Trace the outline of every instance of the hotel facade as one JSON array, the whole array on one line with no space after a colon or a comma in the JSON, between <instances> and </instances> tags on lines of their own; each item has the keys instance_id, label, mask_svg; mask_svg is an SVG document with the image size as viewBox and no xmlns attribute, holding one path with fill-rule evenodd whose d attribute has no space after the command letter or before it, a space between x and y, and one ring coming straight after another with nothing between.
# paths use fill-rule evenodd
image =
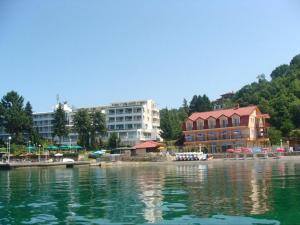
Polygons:
<instances>
[{"instance_id":1,"label":"hotel facade","mask_svg":"<svg viewBox=\"0 0 300 225\"><path fill-rule=\"evenodd\" d=\"M269 141L268 134L268 124L266 120L269 119L269 115L261 113L261 112L257 106L250 106L248 107L239 107L228 109L206 112L194 113L189 117L188 117L183 126L183 131L185 138L185 145L199 147L199 146L206 147L210 153L223 152L230 148L264 146Z\"/></svg>"},{"instance_id":2,"label":"hotel facade","mask_svg":"<svg viewBox=\"0 0 300 225\"><path fill-rule=\"evenodd\" d=\"M159 109L155 101L151 100L144 100L140 101L133 101L114 103L107 106L100 106L76 109L69 106L65 102L63 105L67 120L67 126L70 132L68 136L62 138L62 144L77 144L78 134L74 131L73 118L74 114L80 109L85 109L89 112L98 111L104 113L106 118L107 134L101 137L103 141L107 141L109 137L112 133L116 133L120 140L122 145L133 146L141 142L151 140L162 140L160 136L160 120ZM44 139L53 140L58 142L58 138L53 136L53 130L54 110L53 111L33 114L33 119L34 127L37 131ZM4 128L0 128L0 138L6 139L9 135L5 133ZM57 108L57 104L53 109Z\"/></svg>"}]
</instances>

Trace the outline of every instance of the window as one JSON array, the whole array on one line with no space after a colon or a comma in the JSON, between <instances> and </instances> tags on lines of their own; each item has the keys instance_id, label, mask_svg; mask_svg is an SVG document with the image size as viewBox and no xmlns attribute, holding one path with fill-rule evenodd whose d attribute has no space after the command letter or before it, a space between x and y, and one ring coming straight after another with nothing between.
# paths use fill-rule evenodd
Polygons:
<instances>
[{"instance_id":1,"label":"window","mask_svg":"<svg viewBox=\"0 0 300 225\"><path fill-rule=\"evenodd\" d=\"M234 132L233 130L233 137L236 139L238 139L242 137L241 132L239 130L235 130Z\"/></svg>"},{"instance_id":2,"label":"window","mask_svg":"<svg viewBox=\"0 0 300 225\"><path fill-rule=\"evenodd\" d=\"M208 139L211 140L216 140L217 138L217 136L215 132L210 132L212 133L208 133Z\"/></svg>"},{"instance_id":3,"label":"window","mask_svg":"<svg viewBox=\"0 0 300 225\"><path fill-rule=\"evenodd\" d=\"M124 129L124 125L116 125L116 130L123 130Z\"/></svg>"},{"instance_id":4,"label":"window","mask_svg":"<svg viewBox=\"0 0 300 225\"><path fill-rule=\"evenodd\" d=\"M193 140L193 136L191 135L187 135L186 134L185 139L187 142L192 142Z\"/></svg>"},{"instance_id":5,"label":"window","mask_svg":"<svg viewBox=\"0 0 300 225\"><path fill-rule=\"evenodd\" d=\"M186 129L189 130L193 130L193 123L191 122L187 122L186 125Z\"/></svg>"},{"instance_id":6,"label":"window","mask_svg":"<svg viewBox=\"0 0 300 225\"><path fill-rule=\"evenodd\" d=\"M215 123L216 125L215 120L216 119L209 119L208 122L209 128L211 129L215 128Z\"/></svg>"},{"instance_id":7,"label":"window","mask_svg":"<svg viewBox=\"0 0 300 225\"><path fill-rule=\"evenodd\" d=\"M233 126L240 126L240 118L238 117L234 117L233 120Z\"/></svg>"},{"instance_id":8,"label":"window","mask_svg":"<svg viewBox=\"0 0 300 225\"><path fill-rule=\"evenodd\" d=\"M198 120L197 123L197 128L198 130L202 130L204 127L204 121L202 120Z\"/></svg>"},{"instance_id":9,"label":"window","mask_svg":"<svg viewBox=\"0 0 300 225\"><path fill-rule=\"evenodd\" d=\"M227 119L223 119L222 121L221 119L221 127L223 127L224 128L228 126L228 120Z\"/></svg>"},{"instance_id":10,"label":"window","mask_svg":"<svg viewBox=\"0 0 300 225\"><path fill-rule=\"evenodd\" d=\"M221 135L222 139L228 139L228 132L227 131L223 131L222 133L221 131Z\"/></svg>"},{"instance_id":11,"label":"window","mask_svg":"<svg viewBox=\"0 0 300 225\"><path fill-rule=\"evenodd\" d=\"M197 133L197 140L200 141L204 141L205 139L205 135L203 133L199 133L198 135Z\"/></svg>"},{"instance_id":12,"label":"window","mask_svg":"<svg viewBox=\"0 0 300 225\"><path fill-rule=\"evenodd\" d=\"M109 110L109 113L110 115L115 114L115 110Z\"/></svg>"}]
</instances>

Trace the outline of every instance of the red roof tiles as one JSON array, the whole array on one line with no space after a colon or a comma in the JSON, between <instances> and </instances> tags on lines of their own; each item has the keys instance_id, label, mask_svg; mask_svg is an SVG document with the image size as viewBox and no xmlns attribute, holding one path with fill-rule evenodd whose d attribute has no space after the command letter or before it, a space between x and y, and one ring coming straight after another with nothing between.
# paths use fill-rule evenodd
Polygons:
<instances>
[{"instance_id":1,"label":"red roof tiles","mask_svg":"<svg viewBox=\"0 0 300 225\"><path fill-rule=\"evenodd\" d=\"M134 146L134 148L139 149L155 148L159 148L161 145L160 143L153 141L148 141L141 143Z\"/></svg>"},{"instance_id":2,"label":"red roof tiles","mask_svg":"<svg viewBox=\"0 0 300 225\"><path fill-rule=\"evenodd\" d=\"M210 117L217 119L223 115L227 117L230 117L234 115L235 114L239 116L248 116L252 114L255 110L258 110L258 112L260 112L258 109L257 106L251 106L247 107L244 107L227 109L214 111L204 112L197 113L193 113L188 119L195 121L200 118L204 120L206 120Z\"/></svg>"}]
</instances>

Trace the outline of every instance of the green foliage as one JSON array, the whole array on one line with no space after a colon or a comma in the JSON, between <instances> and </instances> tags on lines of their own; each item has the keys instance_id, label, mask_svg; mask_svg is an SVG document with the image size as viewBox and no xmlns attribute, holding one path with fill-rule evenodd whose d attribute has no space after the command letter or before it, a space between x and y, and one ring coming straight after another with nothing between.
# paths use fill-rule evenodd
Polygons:
<instances>
[{"instance_id":1,"label":"green foliage","mask_svg":"<svg viewBox=\"0 0 300 225\"><path fill-rule=\"evenodd\" d=\"M74 127L77 133L78 133L79 141L78 140L80 146L81 145L85 147L89 146L89 136L91 129L91 119L86 109L80 109L74 114L73 119Z\"/></svg>"},{"instance_id":2,"label":"green foliage","mask_svg":"<svg viewBox=\"0 0 300 225\"><path fill-rule=\"evenodd\" d=\"M22 143L24 142L22 134L28 129L30 122L31 119L24 107L24 98L14 91L11 91L6 94L1 100L0 109L0 126L4 127L6 132L12 135L13 141L14 142L18 143Z\"/></svg>"},{"instance_id":3,"label":"green foliage","mask_svg":"<svg viewBox=\"0 0 300 225\"><path fill-rule=\"evenodd\" d=\"M212 104L207 96L204 94L203 96L199 95L200 96L194 95L190 103L189 108L189 115L190 115L195 112L203 112L212 110Z\"/></svg>"},{"instance_id":4,"label":"green foliage","mask_svg":"<svg viewBox=\"0 0 300 225\"><path fill-rule=\"evenodd\" d=\"M258 105L263 113L269 113L271 117L270 122L271 126L282 133L283 137L288 137L291 131L296 128L300 128L300 55L296 55L291 61L290 65L282 65L274 69L270 76L273 80L269 81L258 76L259 81L245 86L238 91L234 97L233 101L243 106L254 105Z\"/></svg>"},{"instance_id":5,"label":"green foliage","mask_svg":"<svg viewBox=\"0 0 300 225\"><path fill-rule=\"evenodd\" d=\"M79 144L86 147L89 147L96 148L103 144L99 135L103 135L106 131L106 122L104 114L98 111L94 111L90 113L85 109L80 109L75 113L73 117L74 127L79 137Z\"/></svg>"},{"instance_id":6,"label":"green foliage","mask_svg":"<svg viewBox=\"0 0 300 225\"><path fill-rule=\"evenodd\" d=\"M120 146L120 139L116 133L111 133L109 137L107 145L108 145L108 148L113 149L114 149Z\"/></svg>"},{"instance_id":7,"label":"green foliage","mask_svg":"<svg viewBox=\"0 0 300 225\"><path fill-rule=\"evenodd\" d=\"M300 54L297 55L291 60L290 65L296 67L296 68L300 68Z\"/></svg>"},{"instance_id":8,"label":"green foliage","mask_svg":"<svg viewBox=\"0 0 300 225\"><path fill-rule=\"evenodd\" d=\"M91 120L91 143L94 148L98 147L98 146L102 145L101 136L102 135L106 133L106 119L104 114L99 111L95 111L90 114Z\"/></svg>"},{"instance_id":9,"label":"green foliage","mask_svg":"<svg viewBox=\"0 0 300 225\"><path fill-rule=\"evenodd\" d=\"M61 103L60 102L57 108L54 113L53 128L53 135L59 137L59 143L61 143L61 138L67 136L69 131L68 130L67 126L68 122L66 116L66 114Z\"/></svg>"},{"instance_id":10,"label":"green foliage","mask_svg":"<svg viewBox=\"0 0 300 225\"><path fill-rule=\"evenodd\" d=\"M162 130L161 134L162 138L166 140L166 141L175 140L181 138L182 131L182 127L183 123L187 117L188 116L183 106L182 108L178 109L172 109L170 110L166 108L161 110L160 111L160 116L161 120L160 129Z\"/></svg>"},{"instance_id":11,"label":"green foliage","mask_svg":"<svg viewBox=\"0 0 300 225\"><path fill-rule=\"evenodd\" d=\"M275 68L276 69L272 71L271 75L270 75L272 79L275 79L279 77L285 76L288 71L289 67L290 66L286 64L282 64L284 65L281 65Z\"/></svg>"},{"instance_id":12,"label":"green foliage","mask_svg":"<svg viewBox=\"0 0 300 225\"><path fill-rule=\"evenodd\" d=\"M268 133L270 140L270 141L272 145L276 145L280 144L280 140L282 139L282 135L281 131L271 127L268 132Z\"/></svg>"}]
</instances>

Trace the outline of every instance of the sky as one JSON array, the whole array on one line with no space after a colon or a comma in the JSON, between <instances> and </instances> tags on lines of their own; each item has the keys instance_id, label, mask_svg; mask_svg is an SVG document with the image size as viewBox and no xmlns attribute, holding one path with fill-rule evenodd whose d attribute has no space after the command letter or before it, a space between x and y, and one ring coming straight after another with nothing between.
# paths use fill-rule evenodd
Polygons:
<instances>
[{"instance_id":1,"label":"sky","mask_svg":"<svg viewBox=\"0 0 300 225\"><path fill-rule=\"evenodd\" d=\"M179 107L185 98L190 101L193 95L206 94L212 100L229 91L237 91L243 86L256 80L257 75L264 73L268 77L275 67L288 62L296 55L300 53L300 0L295 0L169 0L0 0L0 97L12 90L16 91L32 104L34 112L50 111L56 102L57 93L61 100L77 107L104 105L114 102L133 100L154 99L161 107Z\"/></svg>"}]
</instances>

